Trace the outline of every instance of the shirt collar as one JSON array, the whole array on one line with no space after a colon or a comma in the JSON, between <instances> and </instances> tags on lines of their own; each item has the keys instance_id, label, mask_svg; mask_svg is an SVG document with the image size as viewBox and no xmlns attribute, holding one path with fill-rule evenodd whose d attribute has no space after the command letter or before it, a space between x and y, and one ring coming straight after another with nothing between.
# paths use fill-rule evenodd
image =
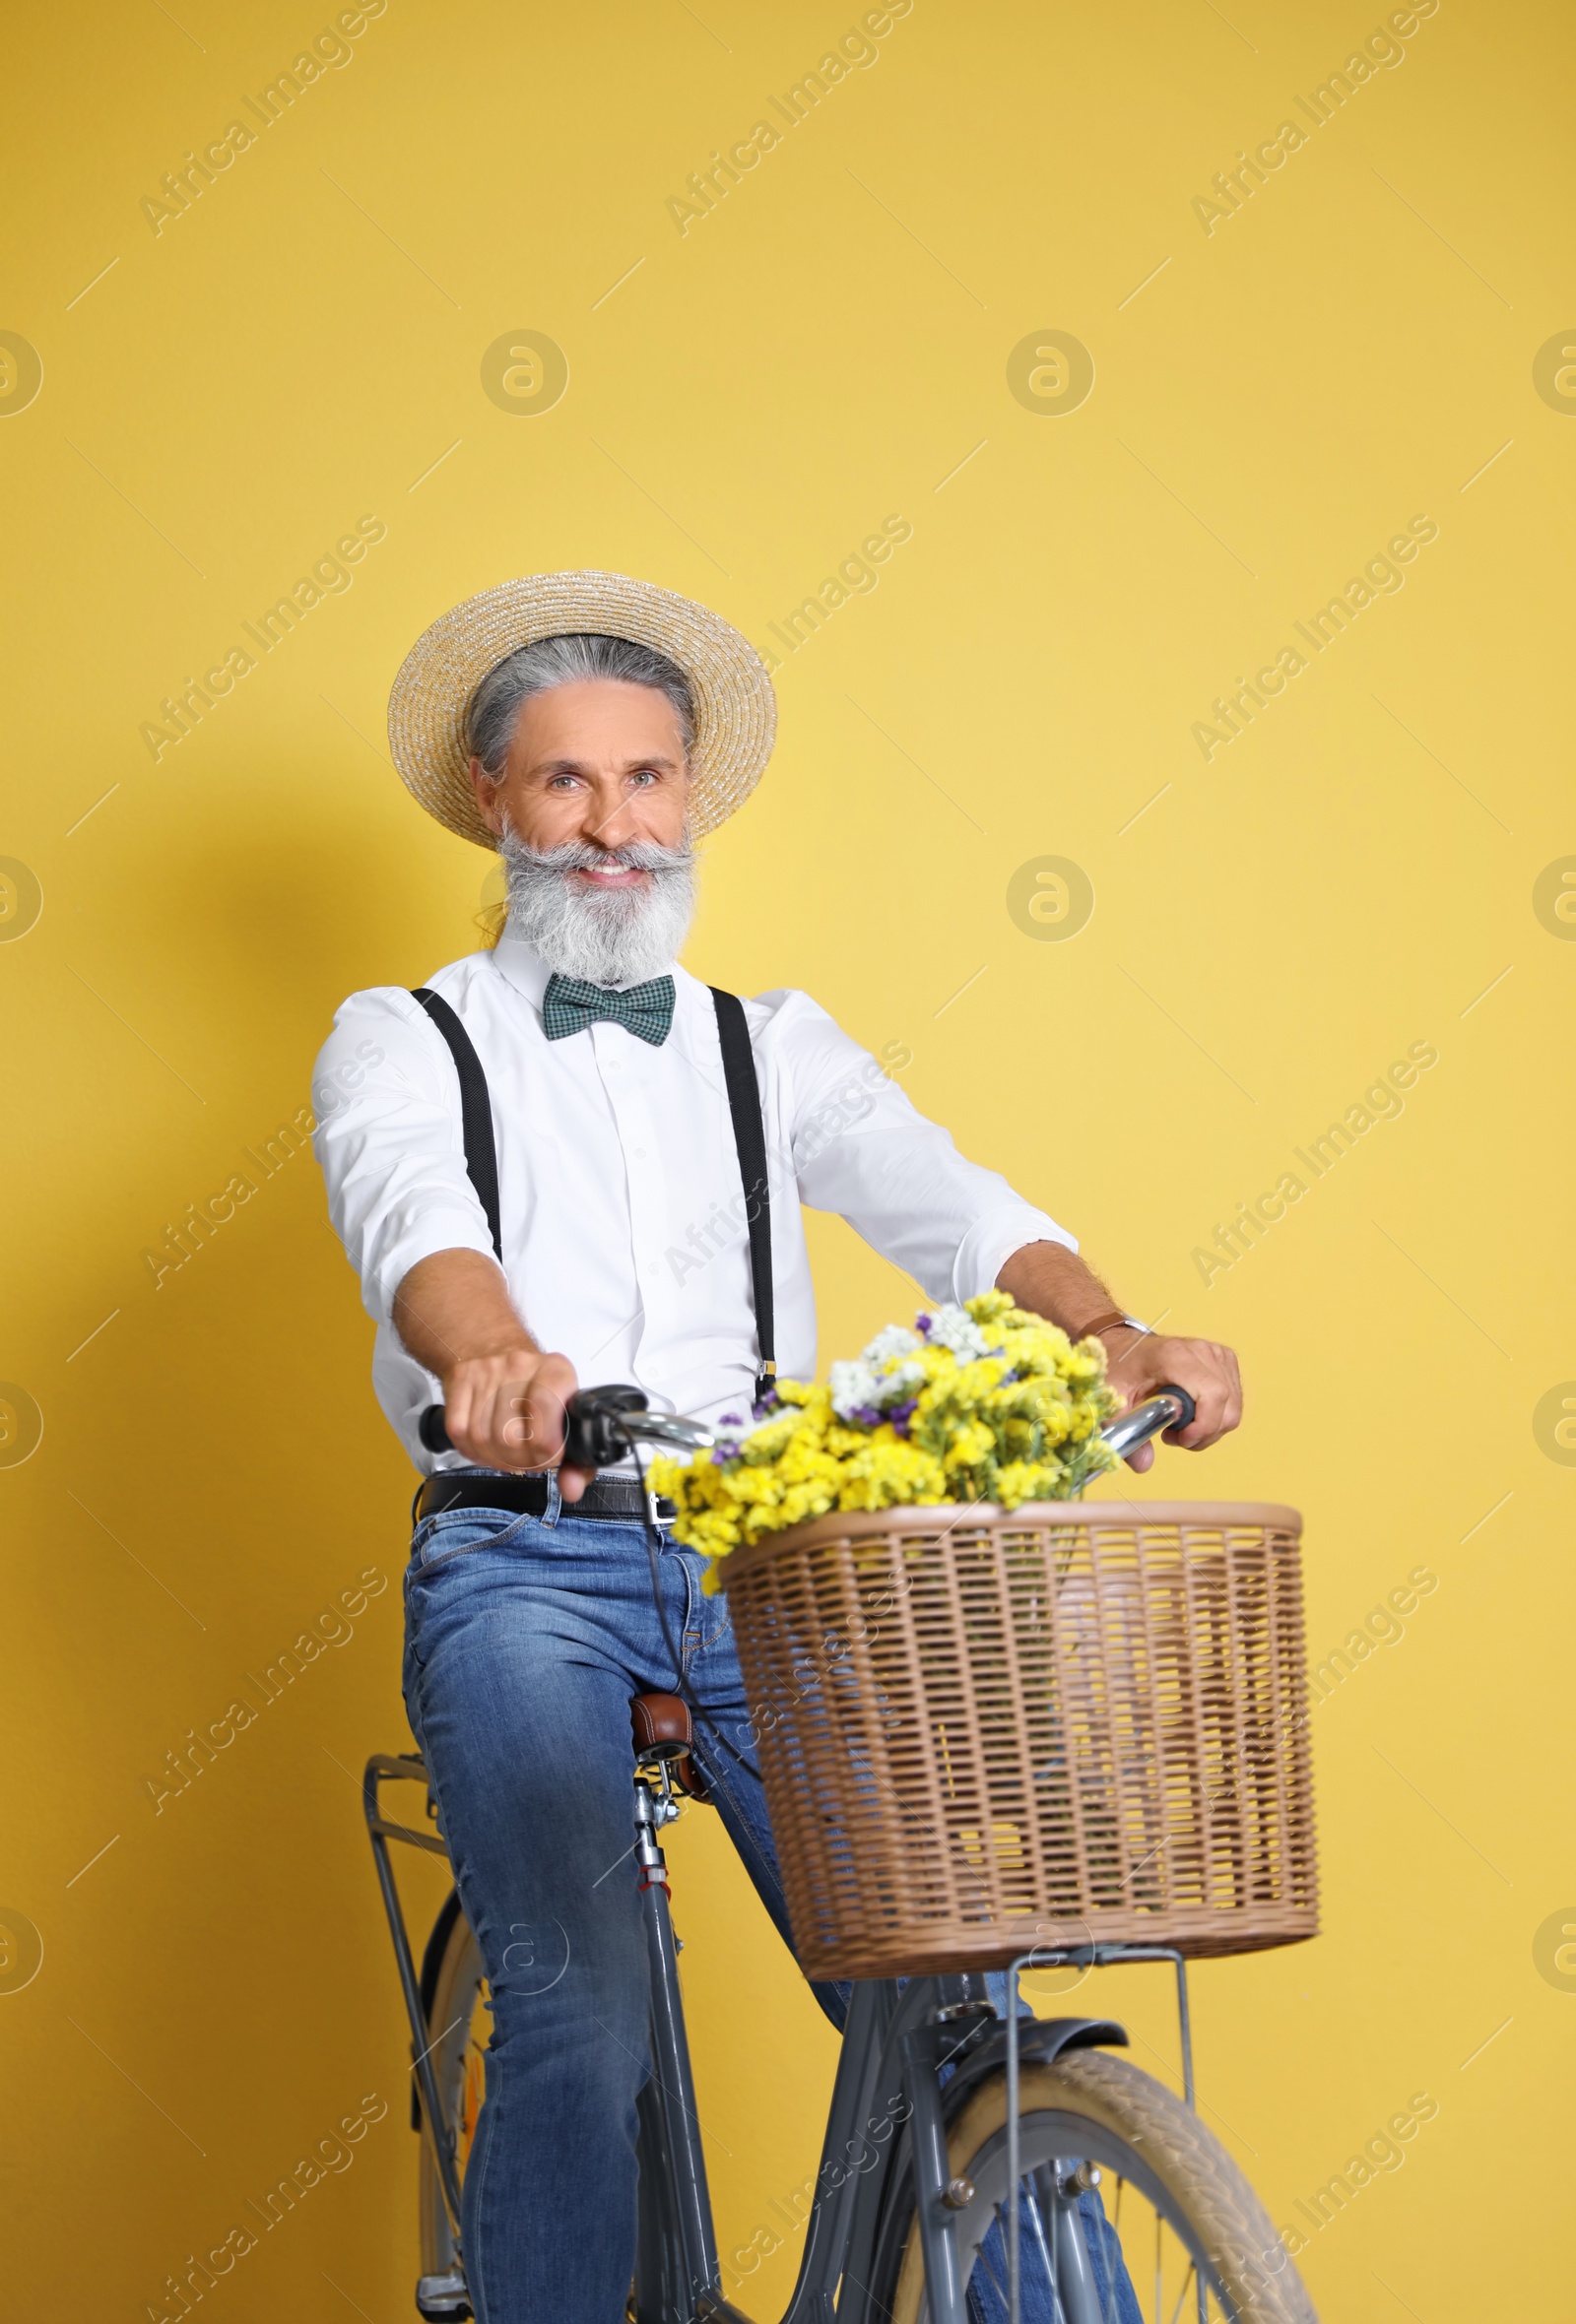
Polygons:
<instances>
[{"instance_id":1,"label":"shirt collar","mask_svg":"<svg viewBox=\"0 0 1576 2324\"><path fill-rule=\"evenodd\" d=\"M492 954L492 961L499 972L540 1013L547 986L554 972L538 952L506 927ZM677 985L688 981L685 971L673 962L665 973L673 974ZM626 991L650 979L636 979L613 989Z\"/></svg>"}]
</instances>

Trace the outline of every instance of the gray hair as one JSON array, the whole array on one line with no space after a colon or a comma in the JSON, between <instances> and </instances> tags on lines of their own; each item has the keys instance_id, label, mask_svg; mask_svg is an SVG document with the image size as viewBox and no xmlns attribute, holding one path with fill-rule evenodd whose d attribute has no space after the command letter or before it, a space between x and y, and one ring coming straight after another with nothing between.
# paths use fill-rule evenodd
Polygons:
<instances>
[{"instance_id":1,"label":"gray hair","mask_svg":"<svg viewBox=\"0 0 1576 2324\"><path fill-rule=\"evenodd\" d=\"M688 677L670 658L645 644L602 633L562 633L520 647L494 666L473 690L464 712L463 729L467 751L492 780L501 776L522 707L533 695L567 682L607 679L646 686L663 693L678 717L687 763L693 749L695 721L693 693Z\"/></svg>"}]
</instances>

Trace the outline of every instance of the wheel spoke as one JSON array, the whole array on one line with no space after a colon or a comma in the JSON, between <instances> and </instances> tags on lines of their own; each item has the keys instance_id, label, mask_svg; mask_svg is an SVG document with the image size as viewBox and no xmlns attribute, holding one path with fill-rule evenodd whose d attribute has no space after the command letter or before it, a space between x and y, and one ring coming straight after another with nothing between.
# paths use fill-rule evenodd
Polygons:
<instances>
[{"instance_id":1,"label":"wheel spoke","mask_svg":"<svg viewBox=\"0 0 1576 2324\"><path fill-rule=\"evenodd\" d=\"M1064 2324L1065 2313L1060 2297L1060 2292L1038 2201L1030 2182L1026 2203L1034 2233L1036 2244L1044 2266L1051 2296L1054 2324Z\"/></svg>"},{"instance_id":2,"label":"wheel spoke","mask_svg":"<svg viewBox=\"0 0 1576 2324\"><path fill-rule=\"evenodd\" d=\"M1100 2218L1099 2255L1105 2287L1102 2302L1102 2324L1119 2324L1119 2310L1117 2302L1117 2270L1122 2264L1119 2240L1105 2232L1106 2225L1102 2206L1096 2197ZM1085 2243L1089 2240L1085 2231Z\"/></svg>"},{"instance_id":3,"label":"wheel spoke","mask_svg":"<svg viewBox=\"0 0 1576 2324\"><path fill-rule=\"evenodd\" d=\"M983 2240L976 2257L976 2265L983 2269L999 2298L1011 2324L1010 2311L1007 2292L996 2275L987 2256ZM999 2210L995 2216L997 2224L1001 2222L1002 2215Z\"/></svg>"},{"instance_id":4,"label":"wheel spoke","mask_svg":"<svg viewBox=\"0 0 1576 2324\"><path fill-rule=\"evenodd\" d=\"M1189 2289L1194 2282L1197 2274L1197 2264L1190 2258L1189 2268L1172 2314L1171 2324L1176 2324ZM1204 2289L1201 2280L1200 2291Z\"/></svg>"},{"instance_id":5,"label":"wheel spoke","mask_svg":"<svg viewBox=\"0 0 1576 2324\"><path fill-rule=\"evenodd\" d=\"M1116 2180L1115 2218L1113 2222L1105 2223L1109 2231L1102 2235L1101 2250L1106 2282L1106 2296L1104 2304L1104 2324L1119 2324L1117 2270L1123 2266L1120 2232L1120 2218L1125 2180L1119 2175Z\"/></svg>"}]
</instances>

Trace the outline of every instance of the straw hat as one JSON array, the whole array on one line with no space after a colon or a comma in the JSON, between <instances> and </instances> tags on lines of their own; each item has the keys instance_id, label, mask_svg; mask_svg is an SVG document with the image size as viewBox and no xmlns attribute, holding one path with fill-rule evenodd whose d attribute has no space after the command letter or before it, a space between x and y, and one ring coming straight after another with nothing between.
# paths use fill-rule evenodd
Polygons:
<instances>
[{"instance_id":1,"label":"straw hat","mask_svg":"<svg viewBox=\"0 0 1576 2324\"><path fill-rule=\"evenodd\" d=\"M465 708L475 687L503 658L522 646L564 632L594 632L626 638L662 651L683 670L690 684L696 711L690 824L696 837L716 827L741 806L764 772L775 735L776 697L763 663L744 635L710 610L654 585L617 573L589 570L531 575L494 586L452 609L425 630L399 671L389 698L389 741L395 767L418 802L453 832L491 851L498 844L480 815L471 783L463 728Z\"/></svg>"}]
</instances>

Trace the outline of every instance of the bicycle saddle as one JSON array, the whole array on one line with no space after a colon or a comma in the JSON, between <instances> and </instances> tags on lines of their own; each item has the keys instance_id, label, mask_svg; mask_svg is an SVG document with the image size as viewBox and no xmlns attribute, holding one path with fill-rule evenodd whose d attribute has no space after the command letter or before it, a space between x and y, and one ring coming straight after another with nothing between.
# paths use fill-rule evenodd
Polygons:
<instances>
[{"instance_id":1,"label":"bicycle saddle","mask_svg":"<svg viewBox=\"0 0 1576 2324\"><path fill-rule=\"evenodd\" d=\"M690 1707L676 1695L654 1692L638 1694L630 1699L632 1742L637 1759L658 1760L666 1764L678 1787L694 1800L707 1801L710 1796L692 1757L693 1723Z\"/></svg>"}]
</instances>

